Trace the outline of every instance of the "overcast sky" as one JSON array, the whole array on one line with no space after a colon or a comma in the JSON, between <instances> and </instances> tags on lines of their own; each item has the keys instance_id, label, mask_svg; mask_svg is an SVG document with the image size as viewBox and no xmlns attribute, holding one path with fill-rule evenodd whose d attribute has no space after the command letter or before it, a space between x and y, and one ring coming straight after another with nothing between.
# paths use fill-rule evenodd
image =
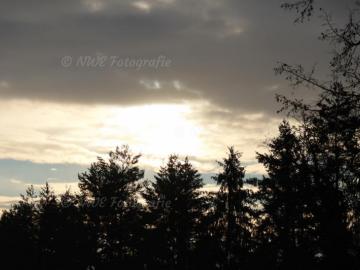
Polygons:
<instances>
[{"instance_id":1,"label":"overcast sky","mask_svg":"<svg viewBox=\"0 0 360 270\"><path fill-rule=\"evenodd\" d=\"M317 64L321 76L327 75L322 70L329 58L331 48L317 39L323 27L316 15L309 23L293 24L295 14L281 9L279 0L163 0L0 0L0 141L0 201L3 205L30 184L40 185L49 180L61 191L66 186L76 186L76 175L98 156L114 149L116 145L127 144L135 151L143 154L142 164L150 173L161 165L170 153L189 155L201 172L207 175L217 171L215 160L224 156L227 145L234 145L243 155L243 161L249 174L261 175L265 172L256 162L255 151L264 151L263 142L275 134L282 116L275 113L279 107L274 98L275 92L290 95L293 91L282 77L275 76L273 69L279 60L292 64L300 63L308 67ZM347 11L353 1L319 0L318 5L323 5L340 22L346 18ZM152 61L159 58L168 60L167 65L155 68L149 64L141 67L114 65L113 60ZM80 62L88 56L92 59L104 61L102 66L84 66ZM301 89L297 94L306 97L314 94Z\"/></svg>"}]
</instances>

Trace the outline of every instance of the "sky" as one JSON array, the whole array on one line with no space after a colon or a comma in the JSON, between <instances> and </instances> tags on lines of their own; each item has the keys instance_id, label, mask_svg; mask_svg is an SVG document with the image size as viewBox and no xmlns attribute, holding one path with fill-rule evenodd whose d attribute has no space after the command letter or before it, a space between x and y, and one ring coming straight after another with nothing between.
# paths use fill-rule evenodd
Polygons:
<instances>
[{"instance_id":1,"label":"sky","mask_svg":"<svg viewBox=\"0 0 360 270\"><path fill-rule=\"evenodd\" d=\"M324 70L332 49L317 38L324 28L318 16L302 24L294 24L295 14L279 8L283 1L273 0L72 0L0 0L0 175L0 208L7 208L30 185L38 187L48 181L58 193L68 188L77 191L77 173L84 171L99 156L104 156L116 147L126 144L136 153L142 153L141 166L146 169L146 177L150 178L172 153L189 157L210 185L210 176L219 170L215 161L226 155L226 146L233 146L243 154L242 161L248 174L260 176L266 173L256 160L256 152L266 152L265 142L276 135L278 125L284 116L276 113L279 107L275 100L275 94L296 95L306 98L315 96L313 91L305 89L293 90L282 77L275 76L274 69L279 61L291 64L302 64L309 69L316 64L319 76L326 76ZM333 14L335 22L343 21L353 1L319 0L318 5L322 5Z\"/></svg>"}]
</instances>

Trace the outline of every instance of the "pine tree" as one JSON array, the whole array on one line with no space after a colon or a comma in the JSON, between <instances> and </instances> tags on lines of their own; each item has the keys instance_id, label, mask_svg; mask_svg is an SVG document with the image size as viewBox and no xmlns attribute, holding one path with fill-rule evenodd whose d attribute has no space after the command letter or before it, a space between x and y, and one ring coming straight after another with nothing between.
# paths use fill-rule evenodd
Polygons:
<instances>
[{"instance_id":1,"label":"pine tree","mask_svg":"<svg viewBox=\"0 0 360 270\"><path fill-rule=\"evenodd\" d=\"M41 188L39 195L40 200L37 207L38 209L39 240L40 252L41 269L48 269L50 268L57 269L56 252L57 248L56 243L57 233L58 227L62 220L60 216L59 217L58 205L54 191L50 187L47 182L44 187Z\"/></svg>"},{"instance_id":2,"label":"pine tree","mask_svg":"<svg viewBox=\"0 0 360 270\"><path fill-rule=\"evenodd\" d=\"M7 210L2 214L0 222L0 241L1 261L2 265L11 267L13 269L40 269L39 237L39 229L37 223L36 194L33 185L26 190L26 195L21 195L22 199L11 207L11 209Z\"/></svg>"},{"instance_id":3,"label":"pine tree","mask_svg":"<svg viewBox=\"0 0 360 270\"><path fill-rule=\"evenodd\" d=\"M75 195L70 192L70 190L68 190L59 196L57 209L58 223L54 225L56 228L56 233L54 241L55 251L56 269L68 269L72 270L81 269L86 269L88 265L90 265L89 259L91 256L91 247L97 244L91 241L89 228L86 222L86 212L82 204L80 204L81 200L80 195Z\"/></svg>"},{"instance_id":4,"label":"pine tree","mask_svg":"<svg viewBox=\"0 0 360 270\"><path fill-rule=\"evenodd\" d=\"M244 188L245 169L241 164L240 160L241 154L232 147L230 146L228 156L218 163L223 170L213 178L220 187L215 203L215 214L219 217L218 226L223 232L223 239L224 263L225 269L236 269L242 265L245 267L249 258L249 253L251 250L251 242L252 216L253 212L249 204L250 200L250 192Z\"/></svg>"},{"instance_id":5,"label":"pine tree","mask_svg":"<svg viewBox=\"0 0 360 270\"><path fill-rule=\"evenodd\" d=\"M266 167L268 176L263 179L259 185L260 190L258 196L262 205L261 223L260 230L264 232L268 232L267 236L271 243L268 247L269 251L273 254L277 263L281 269L287 269L296 267L296 269L307 269L314 263L314 259L317 251L316 247L315 238L316 223L314 222L315 200L312 179L309 170L308 161L300 140L287 122L283 122L279 128L280 134L268 144L269 150L269 154L258 154L258 160Z\"/></svg>"},{"instance_id":6,"label":"pine tree","mask_svg":"<svg viewBox=\"0 0 360 270\"><path fill-rule=\"evenodd\" d=\"M314 70L306 72L302 66L293 66L283 63L275 70L281 74L285 74L287 79L295 86L304 85L319 90L318 99L313 103L306 104L300 100L294 100L281 96L277 99L283 103L283 108L293 117L299 121L303 143L309 156L309 164L311 168L311 173L315 188L317 205L314 214L318 224L319 256L324 267L329 267L354 269L358 268L359 254L358 236L357 229L359 225L359 188L360 164L357 158L360 152L360 120L359 66L360 62L359 51L360 42L358 11L354 9L350 14L349 19L343 26L339 27L334 25L329 15L323 11L323 16L327 28L319 37L334 46L334 53L328 68L330 80L324 81L320 80L314 76ZM312 13L314 1L306 0L288 6L296 9L310 7Z\"/></svg>"},{"instance_id":7,"label":"pine tree","mask_svg":"<svg viewBox=\"0 0 360 270\"><path fill-rule=\"evenodd\" d=\"M196 236L195 232L202 214L204 200L199 189L204 185L199 174L186 157L185 162L181 162L177 156L171 155L166 166L162 167L155 177L155 182L147 182L142 195L146 201L149 216L147 225L150 231L150 239L155 239L153 248L156 249L152 255L155 262L151 263L155 267L164 267L164 269L190 269L190 253L194 248L196 240Z\"/></svg>"},{"instance_id":8,"label":"pine tree","mask_svg":"<svg viewBox=\"0 0 360 270\"><path fill-rule=\"evenodd\" d=\"M137 194L140 188L139 180L143 178L144 172L137 166L140 155L133 155L127 146L120 148L116 148L115 152L110 152L108 162L101 158L90 166L89 171L79 174L79 186L81 191L85 197L87 208L90 229L97 244L94 248L93 258L97 258L94 264L99 267L104 267L110 269L122 266L133 267L137 263L136 258L138 251L139 242L141 237L141 211L142 207L137 200Z\"/></svg>"}]
</instances>

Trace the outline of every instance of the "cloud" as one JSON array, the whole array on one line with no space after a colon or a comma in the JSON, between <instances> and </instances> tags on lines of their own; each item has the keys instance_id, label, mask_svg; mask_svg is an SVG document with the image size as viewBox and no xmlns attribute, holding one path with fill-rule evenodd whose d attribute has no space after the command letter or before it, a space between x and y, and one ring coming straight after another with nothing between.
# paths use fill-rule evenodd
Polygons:
<instances>
[{"instance_id":1,"label":"cloud","mask_svg":"<svg viewBox=\"0 0 360 270\"><path fill-rule=\"evenodd\" d=\"M218 192L220 187L219 185L213 184L206 184L202 189L201 187L201 191L206 192Z\"/></svg>"},{"instance_id":2,"label":"cloud","mask_svg":"<svg viewBox=\"0 0 360 270\"><path fill-rule=\"evenodd\" d=\"M227 146L233 145L243 153L243 162L252 165L255 161L255 151L264 151L263 141L276 134L280 119L263 113L249 113L235 114L232 110L214 106L208 102L188 102L168 104L152 104L127 107L78 105L74 104L60 104L14 100L10 102L0 102L0 114L7 114L7 118L0 118L0 124L3 128L0 138L3 142L0 147L0 159L27 160L37 163L45 163L50 164L44 168L49 178L58 177L64 174L64 168L57 164L79 164L84 167L95 161L97 156L106 156L108 152L123 144L128 144L136 152L143 153L142 164L154 169L158 168L170 154L175 153L183 156L188 155L193 158L196 164L202 172L214 172L216 168L215 160L222 158L226 151ZM13 174L7 178L16 178Z\"/></svg>"},{"instance_id":3,"label":"cloud","mask_svg":"<svg viewBox=\"0 0 360 270\"><path fill-rule=\"evenodd\" d=\"M148 2L144 1L136 1L132 3L133 6L141 11L148 12L150 11L152 6Z\"/></svg>"},{"instance_id":4,"label":"cloud","mask_svg":"<svg viewBox=\"0 0 360 270\"><path fill-rule=\"evenodd\" d=\"M0 195L0 215L6 209L8 209L14 204L21 200L20 194L24 194L26 189L30 186L34 187L35 191L39 192L46 182L40 184L28 183L18 180L10 179L9 183L17 186L16 187L12 186L11 193L14 193L15 190L20 192L13 196L7 195ZM70 192L74 193L79 191L78 182L70 182L66 181L64 182L48 182L51 188L57 196L58 195L63 194L65 191L70 190ZM6 187L6 182L2 180L2 186L5 184Z\"/></svg>"},{"instance_id":5,"label":"cloud","mask_svg":"<svg viewBox=\"0 0 360 270\"><path fill-rule=\"evenodd\" d=\"M62 194L68 190L70 190L70 192L75 193L79 191L78 182L48 182L51 189L52 190L53 190L56 195L58 195ZM43 186L44 188L44 184L27 184L27 186L32 185L33 185L36 190L40 190Z\"/></svg>"},{"instance_id":6,"label":"cloud","mask_svg":"<svg viewBox=\"0 0 360 270\"><path fill-rule=\"evenodd\" d=\"M1 80L0 83L0 89L8 89L10 86L9 82L8 82L5 80Z\"/></svg>"},{"instance_id":7,"label":"cloud","mask_svg":"<svg viewBox=\"0 0 360 270\"><path fill-rule=\"evenodd\" d=\"M99 155L105 155L117 145L127 143L136 151L143 152L143 165L151 171L164 163L171 152L190 156L200 171L209 175L219 170L214 161L223 158L227 146L233 145L244 154L242 158L249 174L262 174L265 170L256 163L255 151L265 151L262 141L276 134L280 117L274 113L278 108L274 98L275 93L290 95L291 90L283 79L274 76L273 68L278 60L311 66L318 61L320 77L325 75L323 68L327 63L329 48L316 39L322 28L317 17L305 24L293 25L294 15L279 9L282 1L236 0L122 0L2 0L0 12L0 109L1 141L0 150L1 186L0 195L18 195L26 183L41 184L48 180L60 182L73 182L77 172L82 170ZM100 56L137 59L151 59L163 56L171 60L171 66L162 68L84 67L74 65L80 56L96 57ZM340 22L346 18L348 2L319 0L320 4L326 4ZM71 57L73 64L66 68L61 61L65 55ZM316 94L302 89L296 93L303 97L311 97ZM56 184L59 189L64 184Z\"/></svg>"},{"instance_id":8,"label":"cloud","mask_svg":"<svg viewBox=\"0 0 360 270\"><path fill-rule=\"evenodd\" d=\"M2 59L0 66L0 73L11 87L1 87L1 99L27 99L71 103L132 105L189 100L206 100L218 106L235 110L258 111L273 113L277 107L274 98L275 91L289 93L281 78L274 77L273 68L278 60L284 60L295 63L310 59L306 64L313 64L313 61L323 62L328 56L322 43L315 40L320 30L317 22L295 26L290 23L294 15L279 9L280 1L235 1L185 0L181 1L159 0L146 1L84 0L55 0L50 3L44 0L28 1L22 0L16 1L4 0L0 13L0 31ZM68 55L74 58L81 56L95 56L99 53L106 56L149 58L164 55L173 61L171 67L158 70L147 68L139 70L131 69L62 67L60 61L62 57ZM174 91L169 87L163 87L157 91L150 91L138 82L142 80L157 82L167 82L178 81L187 86L188 91ZM271 85L280 85L277 89L268 90Z\"/></svg>"},{"instance_id":9,"label":"cloud","mask_svg":"<svg viewBox=\"0 0 360 270\"><path fill-rule=\"evenodd\" d=\"M16 203L20 200L20 197L18 196L0 196L0 216L5 209L9 209L11 205L15 204Z\"/></svg>"}]
</instances>

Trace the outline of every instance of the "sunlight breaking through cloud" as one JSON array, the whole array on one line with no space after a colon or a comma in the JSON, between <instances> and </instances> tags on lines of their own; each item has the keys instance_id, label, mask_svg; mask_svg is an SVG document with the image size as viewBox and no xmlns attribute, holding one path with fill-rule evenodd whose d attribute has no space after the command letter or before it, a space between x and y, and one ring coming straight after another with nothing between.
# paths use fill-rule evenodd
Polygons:
<instances>
[{"instance_id":1,"label":"sunlight breaking through cloud","mask_svg":"<svg viewBox=\"0 0 360 270\"><path fill-rule=\"evenodd\" d=\"M158 167L172 153L193 157L196 164L202 171L213 172L215 167L214 160L222 157L228 145L233 145L242 152L244 161L250 165L249 170L253 172L262 172L260 166L253 165L256 149L261 149L261 145L266 136L270 136L275 133L277 120L267 117L262 114L246 114L235 116L230 112L219 109L207 103L199 103L155 104L132 106L101 106L65 105L42 102L14 101L0 104L0 115L7 113L8 117L0 117L0 124L4 127L0 139L4 141L0 148L0 158L8 158L22 160L28 160L40 163L64 163L87 164L94 161L97 156L103 156L118 145L127 144L135 151L143 154L142 163L153 168ZM22 113L26 109L26 116Z\"/></svg>"}]
</instances>

